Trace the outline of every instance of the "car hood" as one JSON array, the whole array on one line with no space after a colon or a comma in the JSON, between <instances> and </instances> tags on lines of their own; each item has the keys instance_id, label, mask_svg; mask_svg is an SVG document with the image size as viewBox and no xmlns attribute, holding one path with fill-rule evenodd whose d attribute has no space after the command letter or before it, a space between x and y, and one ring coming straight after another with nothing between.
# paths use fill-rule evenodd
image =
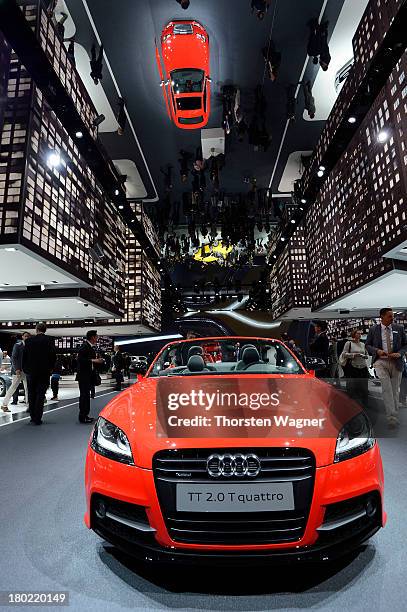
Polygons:
<instances>
[{"instance_id":1,"label":"car hood","mask_svg":"<svg viewBox=\"0 0 407 612\"><path fill-rule=\"evenodd\" d=\"M199 39L194 35L178 35L172 37L172 44L162 42L162 54L168 77L170 72L174 70L188 68L194 68L204 70L207 75L209 71L209 49L207 43Z\"/></svg>"},{"instance_id":2,"label":"car hood","mask_svg":"<svg viewBox=\"0 0 407 612\"><path fill-rule=\"evenodd\" d=\"M160 378L143 378L111 401L102 412L102 416L122 429L129 439L136 465L148 469L152 469L152 458L157 451L166 449L187 448L221 448L286 447L306 448L314 452L317 467L333 464L337 434L345 422L361 411L361 408L346 395L331 385L310 376L289 376L298 399L293 402L296 406L283 407L290 412L291 416L306 416L309 407L313 406L317 411L331 416L337 431L323 437L310 437L294 431L290 436L286 435L260 438L256 437L235 438L229 437L204 437L182 438L170 437L160 432L157 413L157 388ZM246 376L241 378L255 386L259 379L264 380L265 376ZM237 377L222 376L215 379L227 381ZM173 382L182 384L182 377L171 377ZM199 376L200 380L214 381L214 377ZM267 376L268 379L284 379L280 376Z\"/></svg>"}]
</instances>

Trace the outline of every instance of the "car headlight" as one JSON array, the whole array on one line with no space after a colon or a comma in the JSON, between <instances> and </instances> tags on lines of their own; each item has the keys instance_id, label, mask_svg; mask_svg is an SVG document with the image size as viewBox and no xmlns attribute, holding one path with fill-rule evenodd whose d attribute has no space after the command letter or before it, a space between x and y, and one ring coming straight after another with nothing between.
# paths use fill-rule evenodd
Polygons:
<instances>
[{"instance_id":1,"label":"car headlight","mask_svg":"<svg viewBox=\"0 0 407 612\"><path fill-rule=\"evenodd\" d=\"M346 423L339 433L337 440L335 454L334 463L351 458L364 453L371 449L374 445L376 441L373 432L371 423L367 416L362 412Z\"/></svg>"},{"instance_id":2,"label":"car headlight","mask_svg":"<svg viewBox=\"0 0 407 612\"><path fill-rule=\"evenodd\" d=\"M90 446L96 452L110 459L131 465L134 465L134 462L129 441L125 433L118 427L100 416L95 425Z\"/></svg>"}]
</instances>

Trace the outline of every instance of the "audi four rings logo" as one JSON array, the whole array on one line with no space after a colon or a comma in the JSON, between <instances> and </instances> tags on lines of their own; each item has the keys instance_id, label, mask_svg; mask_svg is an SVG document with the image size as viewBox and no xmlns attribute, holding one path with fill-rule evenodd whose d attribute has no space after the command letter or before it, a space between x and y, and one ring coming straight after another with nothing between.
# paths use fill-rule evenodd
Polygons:
<instances>
[{"instance_id":1,"label":"audi four rings logo","mask_svg":"<svg viewBox=\"0 0 407 612\"><path fill-rule=\"evenodd\" d=\"M214 454L207 459L207 473L212 477L218 477L223 476L230 477L234 476L238 477L242 476L255 477L259 474L261 467L260 460L256 455L252 454L242 455L244 454L222 454L224 455Z\"/></svg>"}]
</instances>

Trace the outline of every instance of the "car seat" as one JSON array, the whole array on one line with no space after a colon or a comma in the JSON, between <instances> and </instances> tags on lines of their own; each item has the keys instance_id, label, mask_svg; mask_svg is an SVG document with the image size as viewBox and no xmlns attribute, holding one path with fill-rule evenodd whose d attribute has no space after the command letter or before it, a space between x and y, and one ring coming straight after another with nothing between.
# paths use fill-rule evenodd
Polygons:
<instances>
[{"instance_id":1,"label":"car seat","mask_svg":"<svg viewBox=\"0 0 407 612\"><path fill-rule=\"evenodd\" d=\"M205 363L201 355L192 355L188 360L187 365L187 369L188 369L190 373L207 372L211 371L209 369L205 367Z\"/></svg>"},{"instance_id":2,"label":"car seat","mask_svg":"<svg viewBox=\"0 0 407 612\"><path fill-rule=\"evenodd\" d=\"M259 351L253 346L247 346L243 349L242 358L236 365L235 371L244 371L249 367L255 364L265 363L260 360Z\"/></svg>"}]
</instances>

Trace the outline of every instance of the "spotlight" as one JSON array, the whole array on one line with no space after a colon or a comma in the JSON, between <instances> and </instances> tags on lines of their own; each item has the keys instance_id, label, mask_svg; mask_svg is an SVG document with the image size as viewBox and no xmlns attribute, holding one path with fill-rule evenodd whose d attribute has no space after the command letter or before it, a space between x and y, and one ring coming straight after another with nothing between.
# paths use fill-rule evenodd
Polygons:
<instances>
[{"instance_id":1,"label":"spotlight","mask_svg":"<svg viewBox=\"0 0 407 612\"><path fill-rule=\"evenodd\" d=\"M55 152L51 152L48 156L47 159L48 164L52 167L56 167L60 166L61 162L61 158L59 154L58 153L54 151Z\"/></svg>"},{"instance_id":2,"label":"spotlight","mask_svg":"<svg viewBox=\"0 0 407 612\"><path fill-rule=\"evenodd\" d=\"M280 239L283 243L285 241L285 237L282 236Z\"/></svg>"},{"instance_id":3,"label":"spotlight","mask_svg":"<svg viewBox=\"0 0 407 612\"><path fill-rule=\"evenodd\" d=\"M294 220L293 218L291 221L292 224L295 224L296 222L295 218Z\"/></svg>"},{"instance_id":4,"label":"spotlight","mask_svg":"<svg viewBox=\"0 0 407 612\"><path fill-rule=\"evenodd\" d=\"M306 204L306 199L304 198L302 198L301 201L302 204Z\"/></svg>"},{"instance_id":5,"label":"spotlight","mask_svg":"<svg viewBox=\"0 0 407 612\"><path fill-rule=\"evenodd\" d=\"M115 193L116 196L118 196L120 192L119 189L116 189L114 193Z\"/></svg>"},{"instance_id":6,"label":"spotlight","mask_svg":"<svg viewBox=\"0 0 407 612\"><path fill-rule=\"evenodd\" d=\"M121 211L122 209L123 211L124 207L123 205L119 205L118 207Z\"/></svg>"},{"instance_id":7,"label":"spotlight","mask_svg":"<svg viewBox=\"0 0 407 612\"><path fill-rule=\"evenodd\" d=\"M325 166L321 165L320 164L319 169L320 171L324 172L326 170Z\"/></svg>"},{"instance_id":8,"label":"spotlight","mask_svg":"<svg viewBox=\"0 0 407 612\"><path fill-rule=\"evenodd\" d=\"M79 130L75 132L75 136L80 139L81 138L83 137L83 132Z\"/></svg>"},{"instance_id":9,"label":"spotlight","mask_svg":"<svg viewBox=\"0 0 407 612\"><path fill-rule=\"evenodd\" d=\"M389 132L386 130L382 130L378 133L377 137L377 141L380 143L383 143L387 141L389 137Z\"/></svg>"},{"instance_id":10,"label":"spotlight","mask_svg":"<svg viewBox=\"0 0 407 612\"><path fill-rule=\"evenodd\" d=\"M92 123L93 127L97 127L105 120L105 116L102 114L100 114L94 119Z\"/></svg>"},{"instance_id":11,"label":"spotlight","mask_svg":"<svg viewBox=\"0 0 407 612\"><path fill-rule=\"evenodd\" d=\"M355 124L357 120L355 116L350 116L348 119L348 123L353 124Z\"/></svg>"},{"instance_id":12,"label":"spotlight","mask_svg":"<svg viewBox=\"0 0 407 612\"><path fill-rule=\"evenodd\" d=\"M324 176L324 172L323 170L319 170L317 173L317 176L320 178Z\"/></svg>"}]
</instances>

